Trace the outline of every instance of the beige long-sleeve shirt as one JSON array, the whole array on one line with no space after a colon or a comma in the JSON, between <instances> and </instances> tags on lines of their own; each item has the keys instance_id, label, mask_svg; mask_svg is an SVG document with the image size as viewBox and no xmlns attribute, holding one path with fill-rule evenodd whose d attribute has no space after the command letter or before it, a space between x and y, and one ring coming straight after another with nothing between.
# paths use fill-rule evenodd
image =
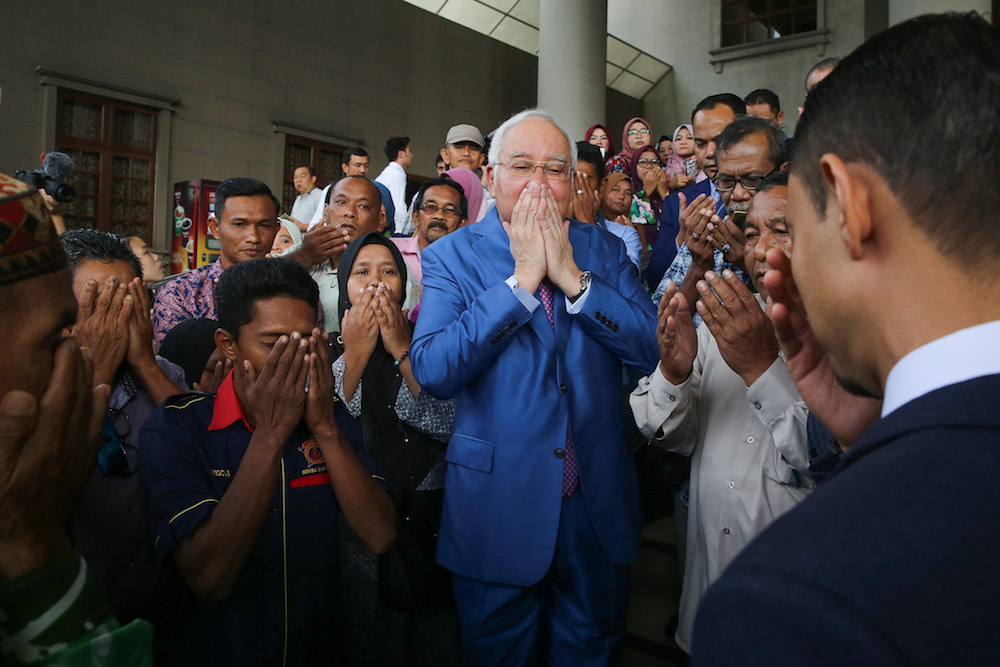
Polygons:
<instances>
[{"instance_id":1,"label":"beige long-sleeve shirt","mask_svg":"<svg viewBox=\"0 0 1000 667\"><path fill-rule=\"evenodd\" d=\"M672 385L663 375L659 367L649 376L641 380L629 399L637 425L658 446L692 457L685 569L676 642L688 653L697 605L707 589L745 545L779 516L803 499L815 485L808 474L806 423L808 412L780 356L750 387L727 365L707 325L698 328L698 352L691 375L682 385Z\"/></svg>"}]
</instances>

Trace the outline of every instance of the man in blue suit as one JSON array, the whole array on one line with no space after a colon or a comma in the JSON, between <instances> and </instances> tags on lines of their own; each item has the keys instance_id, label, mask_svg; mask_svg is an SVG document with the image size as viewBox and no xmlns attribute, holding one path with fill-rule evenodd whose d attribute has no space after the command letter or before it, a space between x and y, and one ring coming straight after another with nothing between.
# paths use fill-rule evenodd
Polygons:
<instances>
[{"instance_id":1,"label":"man in blue suit","mask_svg":"<svg viewBox=\"0 0 1000 667\"><path fill-rule=\"evenodd\" d=\"M996 633L1000 616L1000 534L996 529L1000 508L1000 274L1000 119L1000 35L977 14L923 15L878 34L851 54L809 95L798 129L790 175L788 217L793 243L790 263L771 250L764 280L773 303L770 311L788 368L811 410L850 451L811 497L776 522L738 557L703 599L694 630L693 660L704 665L1000 665ZM924 138L931 132L948 151L933 158ZM849 395L835 383L880 399L882 403Z\"/></svg>"},{"instance_id":2,"label":"man in blue suit","mask_svg":"<svg viewBox=\"0 0 1000 667\"><path fill-rule=\"evenodd\" d=\"M457 397L455 429L447 451L446 495L438 548L438 561L452 571L468 661L475 665L611 665L623 635L629 584L627 567L637 554L642 523L634 464L626 444L622 389L623 363L647 374L656 365L655 308L641 286L621 242L596 227L564 219L572 194L576 150L567 133L545 112L530 109L509 119L496 130L489 155L488 179L497 204L481 222L456 231L430 246L422 257L424 298L410 353L416 378L425 391L440 398Z\"/></svg>"}]
</instances>

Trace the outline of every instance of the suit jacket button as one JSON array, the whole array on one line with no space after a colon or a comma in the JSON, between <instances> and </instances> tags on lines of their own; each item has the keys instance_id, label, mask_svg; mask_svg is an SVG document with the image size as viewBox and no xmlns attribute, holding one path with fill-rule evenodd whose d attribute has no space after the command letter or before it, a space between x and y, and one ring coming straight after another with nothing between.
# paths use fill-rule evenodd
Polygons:
<instances>
[{"instance_id":1,"label":"suit jacket button","mask_svg":"<svg viewBox=\"0 0 1000 667\"><path fill-rule=\"evenodd\" d=\"M560 384L559 388L561 392L565 393L568 389L566 384L562 383L564 384Z\"/></svg>"},{"instance_id":2,"label":"suit jacket button","mask_svg":"<svg viewBox=\"0 0 1000 667\"><path fill-rule=\"evenodd\" d=\"M595 313L594 314L596 319L601 320L602 318L600 311L595 311Z\"/></svg>"},{"instance_id":3,"label":"suit jacket button","mask_svg":"<svg viewBox=\"0 0 1000 667\"><path fill-rule=\"evenodd\" d=\"M612 331L617 333L619 331L619 327L617 324L613 324L612 327Z\"/></svg>"},{"instance_id":4,"label":"suit jacket button","mask_svg":"<svg viewBox=\"0 0 1000 667\"><path fill-rule=\"evenodd\" d=\"M555 458L559 459L563 459L565 455L564 449L558 448L554 450L554 454Z\"/></svg>"}]
</instances>

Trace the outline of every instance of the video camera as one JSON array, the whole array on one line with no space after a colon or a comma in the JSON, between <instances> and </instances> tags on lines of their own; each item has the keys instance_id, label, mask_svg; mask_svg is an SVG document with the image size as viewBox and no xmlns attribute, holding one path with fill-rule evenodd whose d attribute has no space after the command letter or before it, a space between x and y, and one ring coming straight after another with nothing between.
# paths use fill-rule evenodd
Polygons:
<instances>
[{"instance_id":1,"label":"video camera","mask_svg":"<svg viewBox=\"0 0 1000 667\"><path fill-rule=\"evenodd\" d=\"M42 189L57 202L68 203L74 200L76 193L75 188L64 181L72 175L75 167L74 160L64 153L50 152L43 155L43 168L32 171L19 170L14 173L15 177L37 188Z\"/></svg>"}]
</instances>

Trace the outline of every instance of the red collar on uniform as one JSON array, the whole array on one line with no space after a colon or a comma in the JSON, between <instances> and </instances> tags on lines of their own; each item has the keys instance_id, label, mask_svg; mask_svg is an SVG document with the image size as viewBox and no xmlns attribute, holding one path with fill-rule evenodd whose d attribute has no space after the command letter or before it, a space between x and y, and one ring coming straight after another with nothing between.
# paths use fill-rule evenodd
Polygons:
<instances>
[{"instance_id":1,"label":"red collar on uniform","mask_svg":"<svg viewBox=\"0 0 1000 667\"><path fill-rule=\"evenodd\" d=\"M209 431L224 429L241 419L249 431L253 432L253 428L247 421L241 404L235 390L233 379L234 370L230 372L217 390L211 421L208 428Z\"/></svg>"}]
</instances>

